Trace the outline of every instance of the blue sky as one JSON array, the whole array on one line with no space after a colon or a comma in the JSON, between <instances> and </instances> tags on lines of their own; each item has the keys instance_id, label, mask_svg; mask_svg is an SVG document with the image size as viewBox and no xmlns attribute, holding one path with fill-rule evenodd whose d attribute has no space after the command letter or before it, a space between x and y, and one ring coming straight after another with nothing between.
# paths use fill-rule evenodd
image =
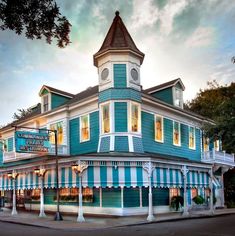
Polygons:
<instances>
[{"instance_id":1,"label":"blue sky","mask_svg":"<svg viewBox=\"0 0 235 236\"><path fill-rule=\"evenodd\" d=\"M10 31L0 31L0 121L1 125L11 122L13 114L17 109L29 107L40 102L38 93L43 84L51 86L72 93L76 93L98 83L97 68L93 66L93 56L99 49L115 15L115 11L119 10L122 18L137 46L145 55L145 59L141 68L141 82L144 89L180 77L185 85L184 100L192 99L201 88L205 88L207 82L215 79L222 85L235 81L235 65L231 63L231 57L235 55L235 1L219 0L157 0L131 0L127 1L121 0L57 0L61 13L67 17L72 24L71 45L64 49L58 48L55 43L50 45L46 44L44 40L29 40Z\"/></svg>"}]
</instances>

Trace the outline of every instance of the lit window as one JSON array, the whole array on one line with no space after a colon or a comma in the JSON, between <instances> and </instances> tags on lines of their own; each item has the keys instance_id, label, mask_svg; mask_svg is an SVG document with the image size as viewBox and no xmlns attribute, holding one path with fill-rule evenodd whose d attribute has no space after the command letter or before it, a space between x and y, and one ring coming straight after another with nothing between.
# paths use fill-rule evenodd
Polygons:
<instances>
[{"instance_id":1,"label":"lit window","mask_svg":"<svg viewBox=\"0 0 235 236\"><path fill-rule=\"evenodd\" d=\"M43 96L43 112L47 112L49 109L49 100L48 95L44 95L46 96Z\"/></svg>"},{"instance_id":2,"label":"lit window","mask_svg":"<svg viewBox=\"0 0 235 236\"><path fill-rule=\"evenodd\" d=\"M50 126L50 130L57 130L57 143L58 145L62 145L63 143L63 122L57 122L59 123L51 124ZM54 132L50 132L50 142L51 144L55 144L55 136Z\"/></svg>"},{"instance_id":3,"label":"lit window","mask_svg":"<svg viewBox=\"0 0 235 236\"><path fill-rule=\"evenodd\" d=\"M203 137L203 145L204 151L209 151L209 138L205 137Z\"/></svg>"},{"instance_id":4,"label":"lit window","mask_svg":"<svg viewBox=\"0 0 235 236\"><path fill-rule=\"evenodd\" d=\"M214 147L215 151L219 151L219 140L215 140L214 143Z\"/></svg>"},{"instance_id":5,"label":"lit window","mask_svg":"<svg viewBox=\"0 0 235 236\"><path fill-rule=\"evenodd\" d=\"M180 124L179 122L175 122L174 120L173 125L173 144L179 146L181 145L180 130Z\"/></svg>"},{"instance_id":6,"label":"lit window","mask_svg":"<svg viewBox=\"0 0 235 236\"><path fill-rule=\"evenodd\" d=\"M80 138L81 142L88 141L90 138L90 128L89 119L89 115L83 115L85 116L81 116L80 121Z\"/></svg>"},{"instance_id":7,"label":"lit window","mask_svg":"<svg viewBox=\"0 0 235 236\"><path fill-rule=\"evenodd\" d=\"M179 196L180 196L180 188L170 188L170 200L172 197Z\"/></svg>"},{"instance_id":8,"label":"lit window","mask_svg":"<svg viewBox=\"0 0 235 236\"><path fill-rule=\"evenodd\" d=\"M195 128L193 127L189 127L189 148L194 149L195 149Z\"/></svg>"},{"instance_id":9,"label":"lit window","mask_svg":"<svg viewBox=\"0 0 235 236\"><path fill-rule=\"evenodd\" d=\"M198 196L198 192L196 188L193 188L191 191L192 195L192 199L197 196Z\"/></svg>"},{"instance_id":10,"label":"lit window","mask_svg":"<svg viewBox=\"0 0 235 236\"><path fill-rule=\"evenodd\" d=\"M140 132L140 106L137 104L131 103L131 131L134 132Z\"/></svg>"},{"instance_id":11,"label":"lit window","mask_svg":"<svg viewBox=\"0 0 235 236\"><path fill-rule=\"evenodd\" d=\"M161 142L163 142L163 117L159 116L155 116L155 140Z\"/></svg>"},{"instance_id":12,"label":"lit window","mask_svg":"<svg viewBox=\"0 0 235 236\"><path fill-rule=\"evenodd\" d=\"M102 133L109 133L110 131L110 106L111 105L107 104L105 105L104 105L101 107L102 111Z\"/></svg>"}]
</instances>

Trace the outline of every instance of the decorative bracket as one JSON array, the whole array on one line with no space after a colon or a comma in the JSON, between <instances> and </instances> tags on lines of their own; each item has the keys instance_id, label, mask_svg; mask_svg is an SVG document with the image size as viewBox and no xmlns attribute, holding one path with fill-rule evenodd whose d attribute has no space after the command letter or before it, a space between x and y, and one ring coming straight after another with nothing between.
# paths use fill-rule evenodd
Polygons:
<instances>
[{"instance_id":1,"label":"decorative bracket","mask_svg":"<svg viewBox=\"0 0 235 236\"><path fill-rule=\"evenodd\" d=\"M185 179L187 175L187 174L189 171L189 170L186 166L185 164L183 167L182 165L181 171L184 177Z\"/></svg>"},{"instance_id":2,"label":"decorative bracket","mask_svg":"<svg viewBox=\"0 0 235 236\"><path fill-rule=\"evenodd\" d=\"M144 162L143 165L143 169L147 172L149 179L152 175L152 173L155 168L155 167L152 163L151 161L147 162Z\"/></svg>"}]
</instances>

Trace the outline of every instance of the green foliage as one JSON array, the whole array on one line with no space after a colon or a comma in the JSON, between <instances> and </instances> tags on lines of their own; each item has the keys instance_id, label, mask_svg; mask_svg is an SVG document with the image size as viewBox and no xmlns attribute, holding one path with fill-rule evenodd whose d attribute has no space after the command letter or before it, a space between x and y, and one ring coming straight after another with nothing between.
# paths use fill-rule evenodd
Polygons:
<instances>
[{"instance_id":1,"label":"green foliage","mask_svg":"<svg viewBox=\"0 0 235 236\"><path fill-rule=\"evenodd\" d=\"M27 116L28 114L29 116L32 112L32 109L28 108L29 109L20 109L16 110L19 112L15 112L13 116L14 121L15 120L18 120Z\"/></svg>"},{"instance_id":2,"label":"green foliage","mask_svg":"<svg viewBox=\"0 0 235 236\"><path fill-rule=\"evenodd\" d=\"M208 88L203 90L201 89L197 95L196 98L189 102L184 105L185 109L189 110L213 120L215 121L215 125L206 123L204 126L205 134L208 137L215 139L220 138L223 142L223 150L226 150L226 152L235 153L235 100L235 83L232 83L228 86L221 86L215 81L211 82L208 82Z\"/></svg>"},{"instance_id":3,"label":"green foliage","mask_svg":"<svg viewBox=\"0 0 235 236\"><path fill-rule=\"evenodd\" d=\"M198 204L196 205L203 204L205 202L204 198L202 196L198 195L199 196L196 196L192 199L194 203Z\"/></svg>"},{"instance_id":4,"label":"green foliage","mask_svg":"<svg viewBox=\"0 0 235 236\"><path fill-rule=\"evenodd\" d=\"M171 205L170 203L171 208L175 209L177 212L179 210L180 204L182 206L184 202L184 200L182 196L175 196L171 198Z\"/></svg>"},{"instance_id":5,"label":"green foliage","mask_svg":"<svg viewBox=\"0 0 235 236\"><path fill-rule=\"evenodd\" d=\"M229 209L230 208L235 207L235 167L224 174L224 181L225 199L225 203Z\"/></svg>"},{"instance_id":6,"label":"green foliage","mask_svg":"<svg viewBox=\"0 0 235 236\"><path fill-rule=\"evenodd\" d=\"M57 40L57 45L62 48L66 46L70 43L69 37L70 29L71 25L65 16L60 15L59 8L54 0L0 0L0 29L3 30L9 29L15 31L15 33L19 35L24 32L26 37L29 39L40 39L44 36L46 38L46 42L50 44L53 38Z\"/></svg>"}]
</instances>

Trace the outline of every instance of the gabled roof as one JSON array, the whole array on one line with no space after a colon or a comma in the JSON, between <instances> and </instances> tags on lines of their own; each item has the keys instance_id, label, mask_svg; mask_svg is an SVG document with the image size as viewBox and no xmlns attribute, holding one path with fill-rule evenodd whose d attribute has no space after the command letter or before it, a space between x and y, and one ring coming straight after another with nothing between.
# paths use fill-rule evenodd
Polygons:
<instances>
[{"instance_id":1,"label":"gabled roof","mask_svg":"<svg viewBox=\"0 0 235 236\"><path fill-rule=\"evenodd\" d=\"M39 96L41 96L41 95L44 90L45 89L52 93L67 97L72 98L76 95L60 90L46 85L43 85L41 89L40 88Z\"/></svg>"},{"instance_id":2,"label":"gabled roof","mask_svg":"<svg viewBox=\"0 0 235 236\"><path fill-rule=\"evenodd\" d=\"M145 90L144 89L144 93L150 94L164 89L175 86L177 83L181 83L180 84L184 92L185 88L185 87L181 79L179 78L176 79L171 81L169 81L167 82L153 87L149 88Z\"/></svg>"},{"instance_id":3,"label":"gabled roof","mask_svg":"<svg viewBox=\"0 0 235 236\"><path fill-rule=\"evenodd\" d=\"M141 65L144 57L144 53L141 52L136 46L133 40L125 26L120 16L118 11L115 12L116 15L105 38L101 47L97 53L93 55L94 59L94 65L97 66L97 57L98 57L108 51L112 51L123 50L127 51L128 50L134 52L134 54L140 58L141 63Z\"/></svg>"}]
</instances>

